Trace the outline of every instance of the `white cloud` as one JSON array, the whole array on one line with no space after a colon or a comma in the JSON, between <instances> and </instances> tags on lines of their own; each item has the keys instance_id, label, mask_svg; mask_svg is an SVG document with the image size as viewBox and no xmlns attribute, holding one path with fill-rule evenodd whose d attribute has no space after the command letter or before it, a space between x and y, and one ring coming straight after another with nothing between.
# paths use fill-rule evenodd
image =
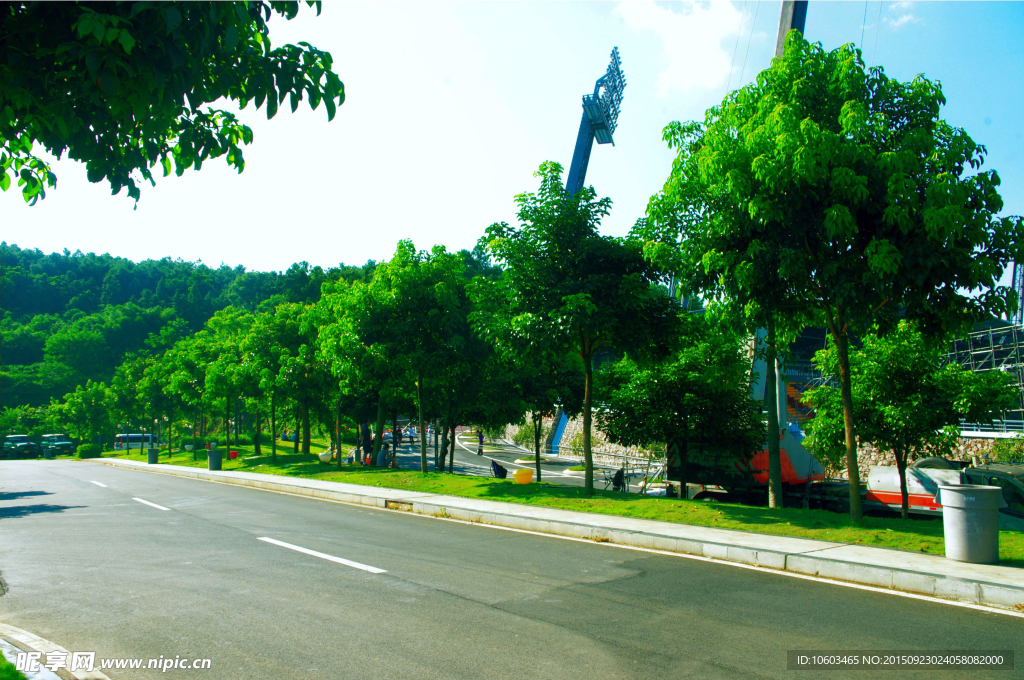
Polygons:
<instances>
[{"instance_id":1,"label":"white cloud","mask_svg":"<svg viewBox=\"0 0 1024 680\"><path fill-rule=\"evenodd\" d=\"M662 42L667 63L656 80L657 97L665 98L675 87L685 92L694 88L716 88L725 84L732 67L732 55L726 39L734 37L739 30L742 16L730 2L697 3L693 2L680 3L673 8L656 5L649 1L621 2L615 11L632 29L653 31Z\"/></svg>"},{"instance_id":2,"label":"white cloud","mask_svg":"<svg viewBox=\"0 0 1024 680\"><path fill-rule=\"evenodd\" d=\"M915 15L911 10L913 2L907 1L901 1L899 2L892 2L889 6L889 11L900 15L894 18L887 17L883 20L894 30L897 30L906 24L919 22L921 19Z\"/></svg>"},{"instance_id":3,"label":"white cloud","mask_svg":"<svg viewBox=\"0 0 1024 680\"><path fill-rule=\"evenodd\" d=\"M905 14L895 19L887 18L885 21L895 30L909 23L916 23L920 21L920 18L912 14Z\"/></svg>"}]
</instances>

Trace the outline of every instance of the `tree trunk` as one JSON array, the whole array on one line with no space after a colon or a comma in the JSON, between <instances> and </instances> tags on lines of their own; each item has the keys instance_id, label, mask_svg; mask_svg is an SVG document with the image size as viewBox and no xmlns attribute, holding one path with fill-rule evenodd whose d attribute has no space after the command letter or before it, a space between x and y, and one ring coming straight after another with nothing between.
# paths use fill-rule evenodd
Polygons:
<instances>
[{"instance_id":1,"label":"tree trunk","mask_svg":"<svg viewBox=\"0 0 1024 680\"><path fill-rule=\"evenodd\" d=\"M271 392L271 429L272 451L272 462L276 464L277 446L276 417L276 393L273 389Z\"/></svg>"},{"instance_id":2,"label":"tree trunk","mask_svg":"<svg viewBox=\"0 0 1024 680\"><path fill-rule=\"evenodd\" d=\"M385 412L386 404L384 395L382 391L379 396L377 418L374 431L373 446L370 463L371 466L375 466L377 462L377 458L383 443L383 433L386 414Z\"/></svg>"},{"instance_id":3,"label":"tree trunk","mask_svg":"<svg viewBox=\"0 0 1024 680\"><path fill-rule=\"evenodd\" d=\"M845 438L847 453L847 466L849 482L849 494L851 519L855 524L862 519L862 510L860 490L859 467L857 455L857 444L855 432L854 410L848 349L848 338L845 331L834 327L833 334L840 366L840 378L841 394L844 412Z\"/></svg>"},{"instance_id":4,"label":"tree trunk","mask_svg":"<svg viewBox=\"0 0 1024 680\"><path fill-rule=\"evenodd\" d=\"M443 473L446 463L449 445L448 438L449 427L446 420L442 418L441 425L442 430L441 439L441 447L438 461L435 465L436 469Z\"/></svg>"},{"instance_id":5,"label":"tree trunk","mask_svg":"<svg viewBox=\"0 0 1024 680\"><path fill-rule=\"evenodd\" d=\"M667 442L667 454L670 460L674 456L678 458L679 480L680 491L679 498L685 497L684 491L688 481L688 438L684 436L682 437L674 437Z\"/></svg>"},{"instance_id":6,"label":"tree trunk","mask_svg":"<svg viewBox=\"0 0 1024 680\"><path fill-rule=\"evenodd\" d=\"M778 508L783 506L782 489L779 412L778 403L778 381L776 369L777 351L774 316L770 314L767 321L766 354L767 374L765 388L765 404L768 414L768 497L770 508Z\"/></svg>"},{"instance_id":7,"label":"tree trunk","mask_svg":"<svg viewBox=\"0 0 1024 680\"><path fill-rule=\"evenodd\" d=\"M894 454L900 480L901 494L901 514L903 519L908 519L909 507L909 498L906 475L907 465L907 456L906 447L895 447Z\"/></svg>"},{"instance_id":8,"label":"tree trunk","mask_svg":"<svg viewBox=\"0 0 1024 680\"><path fill-rule=\"evenodd\" d=\"M592 353L588 352L584 357L585 379L585 388L583 410L583 449L585 465L585 490L587 495L592 495L594 491L594 481L593 460L591 446L592 407L593 389L593 376Z\"/></svg>"},{"instance_id":9,"label":"tree trunk","mask_svg":"<svg viewBox=\"0 0 1024 680\"><path fill-rule=\"evenodd\" d=\"M436 418L433 425L435 457L434 463L435 467L435 471L437 471L439 462L439 422Z\"/></svg>"},{"instance_id":10,"label":"tree trunk","mask_svg":"<svg viewBox=\"0 0 1024 680\"><path fill-rule=\"evenodd\" d=\"M307 455L311 453L311 438L310 415L309 405L307 400L303 400L301 408L302 420L302 453Z\"/></svg>"},{"instance_id":11,"label":"tree trunk","mask_svg":"<svg viewBox=\"0 0 1024 680\"><path fill-rule=\"evenodd\" d=\"M424 422L422 400L422 393L423 373L420 369L417 374L416 390L418 423L419 429L421 454L420 458L421 466L421 472L428 472L427 457L427 436L424 427Z\"/></svg>"},{"instance_id":12,"label":"tree trunk","mask_svg":"<svg viewBox=\"0 0 1024 680\"><path fill-rule=\"evenodd\" d=\"M230 449L231 445L230 430L230 416L231 404L230 395L226 394L225 398L224 427L225 433L223 445L224 445L226 449Z\"/></svg>"},{"instance_id":13,"label":"tree trunk","mask_svg":"<svg viewBox=\"0 0 1024 680\"><path fill-rule=\"evenodd\" d=\"M193 461L197 461L197 455L196 451L197 445L197 430L199 426L199 419L201 410L198 404L194 409L194 417L192 427L193 449Z\"/></svg>"},{"instance_id":14,"label":"tree trunk","mask_svg":"<svg viewBox=\"0 0 1024 680\"><path fill-rule=\"evenodd\" d=\"M454 462L454 456L456 445L456 425L452 423L451 428L451 448L449 460L449 473L454 474L453 470Z\"/></svg>"},{"instance_id":15,"label":"tree trunk","mask_svg":"<svg viewBox=\"0 0 1024 680\"><path fill-rule=\"evenodd\" d=\"M254 455L258 456L262 456L260 438L262 426L261 420L259 414L259 399L257 398L255 405L255 415L253 423L253 439Z\"/></svg>"},{"instance_id":16,"label":"tree trunk","mask_svg":"<svg viewBox=\"0 0 1024 680\"><path fill-rule=\"evenodd\" d=\"M541 482L541 466L540 462L541 456L541 447L540 443L541 439L542 415L539 411L534 411L532 415L532 420L534 427L535 453L536 457L535 466L537 481Z\"/></svg>"},{"instance_id":17,"label":"tree trunk","mask_svg":"<svg viewBox=\"0 0 1024 680\"><path fill-rule=\"evenodd\" d=\"M335 430L336 440L335 451L337 458L337 462L339 470L342 468L342 448L341 425L341 401L342 397L340 392L336 403L336 423Z\"/></svg>"},{"instance_id":18,"label":"tree trunk","mask_svg":"<svg viewBox=\"0 0 1024 680\"><path fill-rule=\"evenodd\" d=\"M393 467L397 467L397 462L398 444L400 440L399 429L398 413L397 410L393 412L393 428L392 433L393 435L391 451L391 456L390 456Z\"/></svg>"},{"instance_id":19,"label":"tree trunk","mask_svg":"<svg viewBox=\"0 0 1024 680\"><path fill-rule=\"evenodd\" d=\"M301 440L301 415L297 407L295 414L295 427L293 435L294 440L293 443L293 453L298 454Z\"/></svg>"},{"instance_id":20,"label":"tree trunk","mask_svg":"<svg viewBox=\"0 0 1024 680\"><path fill-rule=\"evenodd\" d=\"M167 435L168 447L168 457L172 456L173 448L173 413L168 414L168 426Z\"/></svg>"}]
</instances>

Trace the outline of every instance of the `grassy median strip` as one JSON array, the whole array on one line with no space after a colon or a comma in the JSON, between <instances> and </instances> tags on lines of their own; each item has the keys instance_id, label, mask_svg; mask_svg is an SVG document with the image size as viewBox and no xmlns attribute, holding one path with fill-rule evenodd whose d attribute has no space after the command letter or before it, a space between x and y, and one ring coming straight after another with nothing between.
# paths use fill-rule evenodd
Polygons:
<instances>
[{"instance_id":1,"label":"grassy median strip","mask_svg":"<svg viewBox=\"0 0 1024 680\"><path fill-rule=\"evenodd\" d=\"M693 501L600 491L587 498L582 488L547 484L520 485L511 480L367 467L343 464L340 471L336 463L323 464L313 455L279 453L274 464L264 445L264 455L255 456L251 446L239 446L237 459L224 458L223 469L308 478L507 502L754 532L891 548L940 555L944 554L943 526L940 518L904 519L894 516L867 516L859 525L853 526L846 515L823 510L781 509L697 500ZM1024 533L1004 531L1000 533L1000 557L1002 565L1024 567ZM192 461L192 453L176 452L170 457L165 453L160 456L160 463L206 468L206 453L197 451L197 461ZM134 451L129 455L120 452L115 457L146 461L146 454Z\"/></svg>"}]
</instances>

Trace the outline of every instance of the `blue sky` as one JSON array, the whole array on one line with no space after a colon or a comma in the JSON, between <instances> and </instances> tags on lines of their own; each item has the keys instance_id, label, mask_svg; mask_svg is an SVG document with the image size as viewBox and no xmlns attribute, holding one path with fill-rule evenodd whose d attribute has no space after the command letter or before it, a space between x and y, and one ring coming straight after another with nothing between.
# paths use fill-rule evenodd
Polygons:
<instances>
[{"instance_id":1,"label":"blue sky","mask_svg":"<svg viewBox=\"0 0 1024 680\"><path fill-rule=\"evenodd\" d=\"M296 260L324 266L389 258L398 239L410 238L423 249L440 242L451 249L471 247L490 222L514 220L514 195L537 187L532 173L544 159L569 165L581 112L580 98L604 72L612 46L619 46L627 82L615 145L595 146L586 181L615 202L603 232L624 235L666 179L672 157L660 137L668 121L698 118L730 89L751 81L771 60L779 16L780 2L629 3L357 3L327 2L320 17L303 5L297 20L272 19L271 36L275 44L305 40L334 54L336 71L346 84L347 101L331 124L323 111L280 112L271 122L251 107L240 114L254 129L255 143L246 149L246 171L239 176L218 160L180 178L159 179L155 188L145 187L137 211L123 193L113 198L104 184L88 184L83 167L67 160L55 164L60 183L39 206L27 207L14 189L0 196L3 241L46 251L73 250L105 252L137 260L166 256L258 270L283 269ZM942 115L989 148L987 167L1000 171L1006 214L1024 214L1024 2L814 2L808 8L806 36L830 49L851 41L863 47L865 58L902 81L920 74L942 82L948 103Z\"/></svg>"}]
</instances>

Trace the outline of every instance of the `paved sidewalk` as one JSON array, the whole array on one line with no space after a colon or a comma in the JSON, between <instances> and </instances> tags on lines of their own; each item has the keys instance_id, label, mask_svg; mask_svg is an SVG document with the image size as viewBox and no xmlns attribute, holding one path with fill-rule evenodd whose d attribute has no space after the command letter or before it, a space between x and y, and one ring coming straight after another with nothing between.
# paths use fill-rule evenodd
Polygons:
<instances>
[{"instance_id":1,"label":"paved sidewalk","mask_svg":"<svg viewBox=\"0 0 1024 680\"><path fill-rule=\"evenodd\" d=\"M957 601L1024 612L1024 569L1007 566L964 564L933 555L898 550L607 515L452 496L257 473L226 471L213 472L196 468L113 459L93 459L97 463L344 502L391 509L529 531L700 556L824 578L904 591Z\"/></svg>"}]
</instances>

